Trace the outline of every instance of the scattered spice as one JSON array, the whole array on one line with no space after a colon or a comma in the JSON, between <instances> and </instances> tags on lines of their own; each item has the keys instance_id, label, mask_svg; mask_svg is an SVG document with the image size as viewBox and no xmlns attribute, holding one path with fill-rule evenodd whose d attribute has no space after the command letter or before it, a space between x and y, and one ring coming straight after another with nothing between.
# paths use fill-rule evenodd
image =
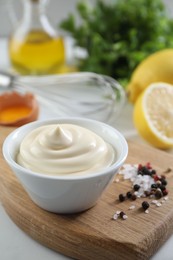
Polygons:
<instances>
[{"instance_id":1,"label":"scattered spice","mask_svg":"<svg viewBox=\"0 0 173 260\"><path fill-rule=\"evenodd\" d=\"M116 213L114 214L112 218L113 220L117 220L119 218L117 217L121 217L124 221L125 220L129 217L122 211L116 211Z\"/></svg>"},{"instance_id":2,"label":"scattered spice","mask_svg":"<svg viewBox=\"0 0 173 260\"><path fill-rule=\"evenodd\" d=\"M129 200L132 196L132 192L128 191L126 194L127 198L129 198Z\"/></svg>"},{"instance_id":3,"label":"scattered spice","mask_svg":"<svg viewBox=\"0 0 173 260\"><path fill-rule=\"evenodd\" d=\"M150 206L148 202L147 201L143 201L142 204L142 208L145 210L147 210Z\"/></svg>"},{"instance_id":4,"label":"scattered spice","mask_svg":"<svg viewBox=\"0 0 173 260\"><path fill-rule=\"evenodd\" d=\"M158 185L155 183L154 182L151 186L152 189L157 189Z\"/></svg>"},{"instance_id":5,"label":"scattered spice","mask_svg":"<svg viewBox=\"0 0 173 260\"><path fill-rule=\"evenodd\" d=\"M119 201L122 202L125 200L126 196L123 194L119 194Z\"/></svg>"},{"instance_id":6,"label":"scattered spice","mask_svg":"<svg viewBox=\"0 0 173 260\"><path fill-rule=\"evenodd\" d=\"M164 175L158 175L156 170L152 168L151 163L147 161L146 165L139 164L137 165L132 165L128 164L124 165L122 169L120 170L120 174L123 174L124 178L125 179L129 179L132 181L133 185L133 189L134 191L132 195L130 195L129 191L126 195L127 198L132 198L130 199L135 200L137 198L149 196L150 198L154 198L155 197L158 199L168 194L168 190L166 188L167 183L166 176Z\"/></svg>"},{"instance_id":7,"label":"scattered spice","mask_svg":"<svg viewBox=\"0 0 173 260\"><path fill-rule=\"evenodd\" d=\"M158 201L156 204L157 207L160 207L161 205L160 201L159 203Z\"/></svg>"},{"instance_id":8,"label":"scattered spice","mask_svg":"<svg viewBox=\"0 0 173 260\"><path fill-rule=\"evenodd\" d=\"M151 203L153 204L157 204L157 200L152 200Z\"/></svg>"},{"instance_id":9,"label":"scattered spice","mask_svg":"<svg viewBox=\"0 0 173 260\"><path fill-rule=\"evenodd\" d=\"M140 189L140 185L136 184L133 186L134 191L138 191Z\"/></svg>"},{"instance_id":10,"label":"scattered spice","mask_svg":"<svg viewBox=\"0 0 173 260\"><path fill-rule=\"evenodd\" d=\"M162 192L160 188L157 188L156 192L155 193L155 197L159 199L163 196Z\"/></svg>"},{"instance_id":11,"label":"scattered spice","mask_svg":"<svg viewBox=\"0 0 173 260\"><path fill-rule=\"evenodd\" d=\"M162 177L162 182L161 180L162 185L165 185L166 187L167 183L166 179Z\"/></svg>"},{"instance_id":12,"label":"scattered spice","mask_svg":"<svg viewBox=\"0 0 173 260\"><path fill-rule=\"evenodd\" d=\"M120 213L120 217L124 220L125 220L129 217L122 211Z\"/></svg>"},{"instance_id":13,"label":"scattered spice","mask_svg":"<svg viewBox=\"0 0 173 260\"><path fill-rule=\"evenodd\" d=\"M119 173L123 175L124 179L130 179L133 184L133 189L132 191L128 191L125 196L123 193L119 194L119 201L123 202L127 199L135 200L138 198L143 197L141 198L148 197L153 198L153 199L150 204L153 204L159 207L168 199L167 194L168 196L167 183L166 176L164 175L158 175L156 170L152 168L151 163L147 162L144 166L142 164L134 165L127 164L123 166ZM123 219L127 219L129 217L122 211L118 211L113 215L113 219L118 219L116 218L120 217ZM145 213L148 214L150 205L147 201L143 201L141 205L144 210ZM135 205L130 205L129 210L135 209ZM165 172L169 172L173 169L168 168ZM157 200L163 198L161 202Z\"/></svg>"},{"instance_id":14,"label":"scattered spice","mask_svg":"<svg viewBox=\"0 0 173 260\"><path fill-rule=\"evenodd\" d=\"M137 198L137 197L134 193L131 198L132 200L136 200Z\"/></svg>"},{"instance_id":15,"label":"scattered spice","mask_svg":"<svg viewBox=\"0 0 173 260\"><path fill-rule=\"evenodd\" d=\"M164 190L163 190L162 194L163 192L163 196L164 196L168 195L168 191L166 189Z\"/></svg>"},{"instance_id":16,"label":"scattered spice","mask_svg":"<svg viewBox=\"0 0 173 260\"><path fill-rule=\"evenodd\" d=\"M136 206L135 205L131 205L129 208L129 210L131 210L135 209Z\"/></svg>"},{"instance_id":17,"label":"scattered spice","mask_svg":"<svg viewBox=\"0 0 173 260\"><path fill-rule=\"evenodd\" d=\"M119 215L116 213L115 213L112 218L113 220L117 220Z\"/></svg>"}]
</instances>

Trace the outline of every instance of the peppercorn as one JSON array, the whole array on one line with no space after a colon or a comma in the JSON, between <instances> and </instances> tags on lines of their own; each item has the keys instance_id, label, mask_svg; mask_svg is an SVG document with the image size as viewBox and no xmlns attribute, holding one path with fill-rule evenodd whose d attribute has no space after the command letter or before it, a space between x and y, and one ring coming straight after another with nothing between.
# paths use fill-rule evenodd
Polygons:
<instances>
[{"instance_id":1,"label":"peppercorn","mask_svg":"<svg viewBox=\"0 0 173 260\"><path fill-rule=\"evenodd\" d=\"M158 186L159 187L161 185L161 181L159 180L157 180L156 183Z\"/></svg>"},{"instance_id":2,"label":"peppercorn","mask_svg":"<svg viewBox=\"0 0 173 260\"><path fill-rule=\"evenodd\" d=\"M143 165L142 171L144 175L150 175L150 172L148 168L144 166Z\"/></svg>"},{"instance_id":3,"label":"peppercorn","mask_svg":"<svg viewBox=\"0 0 173 260\"><path fill-rule=\"evenodd\" d=\"M160 180L159 176L156 174L154 175L153 176L154 180L156 181Z\"/></svg>"},{"instance_id":4,"label":"peppercorn","mask_svg":"<svg viewBox=\"0 0 173 260\"><path fill-rule=\"evenodd\" d=\"M149 195L154 195L157 189L153 189L151 190Z\"/></svg>"},{"instance_id":5,"label":"peppercorn","mask_svg":"<svg viewBox=\"0 0 173 260\"><path fill-rule=\"evenodd\" d=\"M143 201L142 204L142 208L145 210L147 210L150 206L148 202L147 201Z\"/></svg>"},{"instance_id":6,"label":"peppercorn","mask_svg":"<svg viewBox=\"0 0 173 260\"><path fill-rule=\"evenodd\" d=\"M131 198L132 196L132 194L129 190L126 194L127 198Z\"/></svg>"},{"instance_id":7,"label":"peppercorn","mask_svg":"<svg viewBox=\"0 0 173 260\"><path fill-rule=\"evenodd\" d=\"M155 193L155 197L159 199L160 198L163 196L161 189L158 188Z\"/></svg>"},{"instance_id":8,"label":"peppercorn","mask_svg":"<svg viewBox=\"0 0 173 260\"><path fill-rule=\"evenodd\" d=\"M167 185L167 181L165 179L161 179L161 183L166 186Z\"/></svg>"},{"instance_id":9,"label":"peppercorn","mask_svg":"<svg viewBox=\"0 0 173 260\"><path fill-rule=\"evenodd\" d=\"M125 220L126 219L128 218L126 214L122 211L120 213L120 217Z\"/></svg>"},{"instance_id":10,"label":"peppercorn","mask_svg":"<svg viewBox=\"0 0 173 260\"><path fill-rule=\"evenodd\" d=\"M131 198L132 200L136 200L137 198L138 197L134 194L132 194Z\"/></svg>"},{"instance_id":11,"label":"peppercorn","mask_svg":"<svg viewBox=\"0 0 173 260\"><path fill-rule=\"evenodd\" d=\"M145 192L144 190L144 194L147 196L151 195L150 194L150 192L146 190Z\"/></svg>"},{"instance_id":12,"label":"peppercorn","mask_svg":"<svg viewBox=\"0 0 173 260\"><path fill-rule=\"evenodd\" d=\"M155 183L154 182L151 186L152 189L157 189L158 187L159 186Z\"/></svg>"},{"instance_id":13,"label":"peppercorn","mask_svg":"<svg viewBox=\"0 0 173 260\"><path fill-rule=\"evenodd\" d=\"M124 194L119 194L119 201L122 202L124 201L126 197L125 196Z\"/></svg>"},{"instance_id":14,"label":"peppercorn","mask_svg":"<svg viewBox=\"0 0 173 260\"><path fill-rule=\"evenodd\" d=\"M152 169L151 171L151 175L152 175L156 174L156 170Z\"/></svg>"},{"instance_id":15,"label":"peppercorn","mask_svg":"<svg viewBox=\"0 0 173 260\"><path fill-rule=\"evenodd\" d=\"M164 196L168 195L168 191L166 189L162 191L163 196Z\"/></svg>"},{"instance_id":16,"label":"peppercorn","mask_svg":"<svg viewBox=\"0 0 173 260\"><path fill-rule=\"evenodd\" d=\"M143 167L142 164L139 164L138 166L138 170L139 172L142 168Z\"/></svg>"},{"instance_id":17,"label":"peppercorn","mask_svg":"<svg viewBox=\"0 0 173 260\"><path fill-rule=\"evenodd\" d=\"M159 187L161 190L162 191L166 189L165 185L161 184L160 186L159 184Z\"/></svg>"},{"instance_id":18,"label":"peppercorn","mask_svg":"<svg viewBox=\"0 0 173 260\"><path fill-rule=\"evenodd\" d=\"M134 191L138 191L140 189L140 185L136 184L133 186Z\"/></svg>"},{"instance_id":19,"label":"peppercorn","mask_svg":"<svg viewBox=\"0 0 173 260\"><path fill-rule=\"evenodd\" d=\"M149 161L146 165L147 169L152 169L151 164Z\"/></svg>"}]
</instances>

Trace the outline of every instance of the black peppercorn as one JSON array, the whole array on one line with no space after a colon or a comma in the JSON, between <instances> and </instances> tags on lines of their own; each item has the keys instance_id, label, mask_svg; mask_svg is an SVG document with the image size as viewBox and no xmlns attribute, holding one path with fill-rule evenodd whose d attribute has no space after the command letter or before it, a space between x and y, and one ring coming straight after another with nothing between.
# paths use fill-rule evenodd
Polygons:
<instances>
[{"instance_id":1,"label":"black peppercorn","mask_svg":"<svg viewBox=\"0 0 173 260\"><path fill-rule=\"evenodd\" d=\"M147 210L149 207L150 206L148 202L147 201L143 201L142 204L142 208L145 210Z\"/></svg>"},{"instance_id":2,"label":"black peppercorn","mask_svg":"<svg viewBox=\"0 0 173 260\"><path fill-rule=\"evenodd\" d=\"M120 217L124 220L126 220L128 218L126 214L122 211L120 213Z\"/></svg>"},{"instance_id":3,"label":"black peppercorn","mask_svg":"<svg viewBox=\"0 0 173 260\"><path fill-rule=\"evenodd\" d=\"M125 195L123 194L119 194L119 201L122 202L125 200Z\"/></svg>"},{"instance_id":4,"label":"black peppercorn","mask_svg":"<svg viewBox=\"0 0 173 260\"><path fill-rule=\"evenodd\" d=\"M155 193L155 197L159 199L163 196L161 189L158 188Z\"/></svg>"},{"instance_id":5,"label":"black peppercorn","mask_svg":"<svg viewBox=\"0 0 173 260\"><path fill-rule=\"evenodd\" d=\"M143 166L142 169L143 174L146 175L150 175L150 171L147 167Z\"/></svg>"},{"instance_id":6,"label":"black peppercorn","mask_svg":"<svg viewBox=\"0 0 173 260\"><path fill-rule=\"evenodd\" d=\"M158 187L159 186L155 183L151 185L152 190L153 189L157 189Z\"/></svg>"},{"instance_id":7,"label":"black peppercorn","mask_svg":"<svg viewBox=\"0 0 173 260\"><path fill-rule=\"evenodd\" d=\"M159 184L159 187L161 190L162 191L166 189L165 185L161 184L160 186Z\"/></svg>"},{"instance_id":8,"label":"black peppercorn","mask_svg":"<svg viewBox=\"0 0 173 260\"><path fill-rule=\"evenodd\" d=\"M138 191L140 189L140 185L136 184L133 186L134 191Z\"/></svg>"},{"instance_id":9,"label":"black peppercorn","mask_svg":"<svg viewBox=\"0 0 173 260\"><path fill-rule=\"evenodd\" d=\"M125 214L122 210L120 213L120 217L122 218Z\"/></svg>"},{"instance_id":10,"label":"black peppercorn","mask_svg":"<svg viewBox=\"0 0 173 260\"><path fill-rule=\"evenodd\" d=\"M151 175L152 175L156 174L156 170L152 169L151 171Z\"/></svg>"},{"instance_id":11,"label":"black peppercorn","mask_svg":"<svg viewBox=\"0 0 173 260\"><path fill-rule=\"evenodd\" d=\"M132 197L132 193L130 191L126 193L127 198L131 198Z\"/></svg>"},{"instance_id":12,"label":"black peppercorn","mask_svg":"<svg viewBox=\"0 0 173 260\"><path fill-rule=\"evenodd\" d=\"M165 179L161 179L161 183L166 186L167 185L167 181Z\"/></svg>"}]
</instances>

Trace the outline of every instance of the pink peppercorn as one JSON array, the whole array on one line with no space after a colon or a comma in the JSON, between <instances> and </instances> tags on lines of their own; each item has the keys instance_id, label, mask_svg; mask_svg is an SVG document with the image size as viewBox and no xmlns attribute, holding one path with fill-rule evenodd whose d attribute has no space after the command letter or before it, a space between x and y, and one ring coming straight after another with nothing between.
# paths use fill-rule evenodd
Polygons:
<instances>
[{"instance_id":1,"label":"pink peppercorn","mask_svg":"<svg viewBox=\"0 0 173 260\"><path fill-rule=\"evenodd\" d=\"M138 164L138 170L140 171L142 168L143 167L142 164Z\"/></svg>"},{"instance_id":2,"label":"pink peppercorn","mask_svg":"<svg viewBox=\"0 0 173 260\"><path fill-rule=\"evenodd\" d=\"M161 179L159 177L156 173L153 177L155 182Z\"/></svg>"},{"instance_id":3,"label":"pink peppercorn","mask_svg":"<svg viewBox=\"0 0 173 260\"><path fill-rule=\"evenodd\" d=\"M168 189L167 191L166 189L162 191L163 196L169 195L168 194Z\"/></svg>"},{"instance_id":4,"label":"pink peppercorn","mask_svg":"<svg viewBox=\"0 0 173 260\"><path fill-rule=\"evenodd\" d=\"M150 162L149 161L146 165L146 166L148 169L152 169Z\"/></svg>"}]
</instances>

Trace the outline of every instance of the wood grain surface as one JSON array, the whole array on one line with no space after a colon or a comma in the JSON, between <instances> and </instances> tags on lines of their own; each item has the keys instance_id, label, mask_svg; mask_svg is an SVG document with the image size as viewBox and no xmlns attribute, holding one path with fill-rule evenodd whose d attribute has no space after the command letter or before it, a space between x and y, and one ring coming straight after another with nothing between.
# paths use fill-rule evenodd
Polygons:
<instances>
[{"instance_id":1,"label":"wood grain surface","mask_svg":"<svg viewBox=\"0 0 173 260\"><path fill-rule=\"evenodd\" d=\"M160 207L153 205L150 206L149 214L145 214L141 208L141 204L144 199L140 198L133 202L129 200L121 203L117 200L119 193L130 191L131 187L131 182L122 180L118 183L114 181L99 201L96 206L85 212L79 214L69 215L60 215L48 212L41 209L32 202L15 176L11 171L2 157L1 152L0 161L0 199L7 213L11 218L22 230L45 246L50 248L67 256L77 259L99 259L134 260L147 259L154 254L157 250L173 232L173 172L167 174L168 181L169 199ZM165 152L132 143L129 143L129 154L127 162L132 163L145 163L150 161L154 168L160 173L169 167L173 167L173 156ZM123 210L128 216L127 220L117 219L119 220L112 220L112 216L118 210ZM14 129L0 127L0 144L2 145L4 139L7 134ZM133 210L128 210L129 206L133 204L137 207ZM151 201L151 199L146 200Z\"/></svg>"}]
</instances>

